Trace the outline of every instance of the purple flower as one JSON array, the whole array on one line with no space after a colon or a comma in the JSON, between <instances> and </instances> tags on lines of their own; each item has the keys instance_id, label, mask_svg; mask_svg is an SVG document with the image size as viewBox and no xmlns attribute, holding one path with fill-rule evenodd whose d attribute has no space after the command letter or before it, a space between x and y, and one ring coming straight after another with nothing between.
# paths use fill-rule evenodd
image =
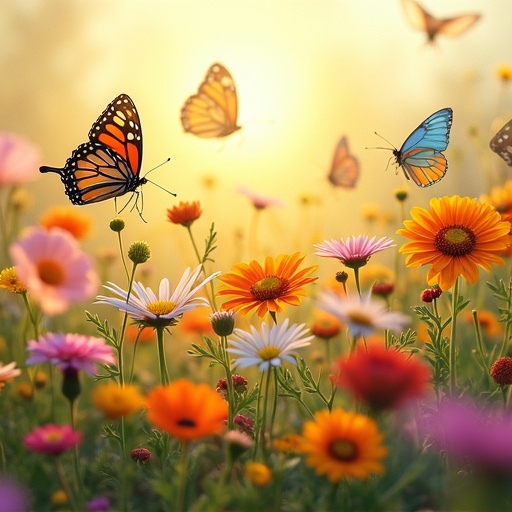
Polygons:
<instances>
[{"instance_id":1,"label":"purple flower","mask_svg":"<svg viewBox=\"0 0 512 512\"><path fill-rule=\"evenodd\" d=\"M1 510L4 512L25 512L29 510L29 503L28 494L24 488L16 481L8 477L2 475L0 478L0 498Z\"/></svg>"},{"instance_id":2,"label":"purple flower","mask_svg":"<svg viewBox=\"0 0 512 512\"><path fill-rule=\"evenodd\" d=\"M110 502L108 498L99 496L94 498L86 504L86 512L108 512L110 509Z\"/></svg>"},{"instance_id":3,"label":"purple flower","mask_svg":"<svg viewBox=\"0 0 512 512\"><path fill-rule=\"evenodd\" d=\"M96 364L115 364L116 360L114 355L113 348L105 343L104 339L76 334L49 333L36 340L30 340L27 349L31 354L25 363L28 365L43 363L49 363L58 366L62 371L71 370L82 370L91 375L96 374Z\"/></svg>"}]
</instances>

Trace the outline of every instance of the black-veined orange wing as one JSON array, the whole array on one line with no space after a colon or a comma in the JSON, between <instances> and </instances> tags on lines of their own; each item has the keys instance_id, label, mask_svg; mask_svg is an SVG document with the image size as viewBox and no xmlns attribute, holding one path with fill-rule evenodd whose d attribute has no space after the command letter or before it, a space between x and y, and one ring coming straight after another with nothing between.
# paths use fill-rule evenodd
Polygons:
<instances>
[{"instance_id":1,"label":"black-veined orange wing","mask_svg":"<svg viewBox=\"0 0 512 512\"><path fill-rule=\"evenodd\" d=\"M217 138L226 137L241 128L237 125L238 107L238 102L236 89L234 81L228 70L222 64L214 63L208 70L204 80L200 86L197 93L187 99L181 110L181 122L185 131L202 138Z\"/></svg>"}]
</instances>

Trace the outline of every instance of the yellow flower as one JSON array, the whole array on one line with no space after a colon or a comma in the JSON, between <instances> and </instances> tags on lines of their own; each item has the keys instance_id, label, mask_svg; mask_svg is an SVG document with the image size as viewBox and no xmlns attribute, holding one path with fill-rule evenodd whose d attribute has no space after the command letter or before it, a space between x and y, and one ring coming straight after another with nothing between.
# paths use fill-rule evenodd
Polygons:
<instances>
[{"instance_id":1,"label":"yellow flower","mask_svg":"<svg viewBox=\"0 0 512 512\"><path fill-rule=\"evenodd\" d=\"M244 477L254 485L258 487L264 487L269 484L272 478L272 473L270 469L265 464L257 462L247 462L244 468Z\"/></svg>"},{"instance_id":2,"label":"yellow flower","mask_svg":"<svg viewBox=\"0 0 512 512\"><path fill-rule=\"evenodd\" d=\"M0 272L0 287L5 289L12 293L21 294L27 292L27 288L25 284L18 278L15 266L5 269Z\"/></svg>"},{"instance_id":3,"label":"yellow flower","mask_svg":"<svg viewBox=\"0 0 512 512\"><path fill-rule=\"evenodd\" d=\"M91 218L78 211L76 208L67 206L62 206L58 207L53 207L47 210L40 218L39 223L44 228L49 229L57 227L67 231L76 239L79 240L86 238L90 232L91 226Z\"/></svg>"},{"instance_id":4,"label":"yellow flower","mask_svg":"<svg viewBox=\"0 0 512 512\"><path fill-rule=\"evenodd\" d=\"M242 315L255 310L261 318L268 311L274 313L281 312L286 304L296 306L300 304L300 297L307 295L304 286L313 282L318 278L309 277L319 266L314 266L298 269L304 258L297 252L290 255L280 255L276 258L267 257L262 267L255 259L248 264L236 264L230 272L220 275L218 279L225 283L216 295L230 295L235 297L222 305L225 310L239 311Z\"/></svg>"},{"instance_id":5,"label":"yellow flower","mask_svg":"<svg viewBox=\"0 0 512 512\"><path fill-rule=\"evenodd\" d=\"M315 414L315 421L309 421L304 424L303 431L303 440L300 451L307 455L306 463L315 469L318 474L325 474L331 483L336 483L343 478L347 478L364 480L376 473L383 473L384 471L381 461L387 454L387 449L382 445L383 435L379 432L376 422L372 419L363 415L348 412L335 408L330 412L326 410L320 411Z\"/></svg>"},{"instance_id":6,"label":"yellow flower","mask_svg":"<svg viewBox=\"0 0 512 512\"><path fill-rule=\"evenodd\" d=\"M299 452L302 442L302 438L298 434L290 433L282 436L273 440L273 446L276 451L282 453L295 453Z\"/></svg>"},{"instance_id":7,"label":"yellow flower","mask_svg":"<svg viewBox=\"0 0 512 512\"><path fill-rule=\"evenodd\" d=\"M496 68L496 71L498 78L505 82L506 82L512 79L512 65L502 64Z\"/></svg>"},{"instance_id":8,"label":"yellow flower","mask_svg":"<svg viewBox=\"0 0 512 512\"><path fill-rule=\"evenodd\" d=\"M93 390L92 395L92 402L94 406L105 414L108 418L113 420L122 417L126 417L132 415L144 405L144 397L135 386L129 385L121 386L113 381L100 385Z\"/></svg>"},{"instance_id":9,"label":"yellow flower","mask_svg":"<svg viewBox=\"0 0 512 512\"><path fill-rule=\"evenodd\" d=\"M504 261L500 255L504 253L509 242L510 223L502 221L496 209L486 204L477 204L474 198L456 196L435 198L430 201L430 210L416 207L411 210L412 220L404 221L405 228L399 229L397 233L411 240L401 246L400 252L407 255L406 266L415 268L427 264L431 265L427 275L428 284L438 284L444 292L453 286L458 276L462 275L469 283L475 283L479 278L478 265L489 272L492 264L503 265Z\"/></svg>"}]
</instances>

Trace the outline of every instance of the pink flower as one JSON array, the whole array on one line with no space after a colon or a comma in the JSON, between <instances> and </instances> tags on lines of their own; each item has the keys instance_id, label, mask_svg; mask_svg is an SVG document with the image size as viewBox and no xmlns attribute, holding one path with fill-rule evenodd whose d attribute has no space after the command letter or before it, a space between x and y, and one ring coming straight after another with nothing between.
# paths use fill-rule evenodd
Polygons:
<instances>
[{"instance_id":1,"label":"pink flower","mask_svg":"<svg viewBox=\"0 0 512 512\"><path fill-rule=\"evenodd\" d=\"M368 261L372 255L390 247L397 246L391 238L383 237L377 240L375 236L370 239L365 235L360 235L357 237L351 236L347 238L346 243L341 237L339 241L333 239L330 241L325 240L322 244L315 244L314 247L318 250L314 253L319 256L337 258L341 263L350 268L358 268L364 266Z\"/></svg>"},{"instance_id":2,"label":"pink flower","mask_svg":"<svg viewBox=\"0 0 512 512\"><path fill-rule=\"evenodd\" d=\"M253 205L257 209L264 209L270 206L283 206L282 200L275 198L258 194L251 191L245 187L238 187L238 191L244 195L249 198Z\"/></svg>"},{"instance_id":3,"label":"pink flower","mask_svg":"<svg viewBox=\"0 0 512 512\"><path fill-rule=\"evenodd\" d=\"M5 383L11 382L13 379L21 374L21 370L15 367L17 362L12 362L4 366L0 361L0 391L5 385Z\"/></svg>"},{"instance_id":4,"label":"pink flower","mask_svg":"<svg viewBox=\"0 0 512 512\"><path fill-rule=\"evenodd\" d=\"M0 133L0 187L4 187L14 185L18 185L35 179L38 175L38 169L40 165L40 156L39 149L33 144L26 139L18 135L11 133Z\"/></svg>"},{"instance_id":5,"label":"pink flower","mask_svg":"<svg viewBox=\"0 0 512 512\"><path fill-rule=\"evenodd\" d=\"M71 303L75 303L93 296L99 286L99 279L93 267L92 261L80 248L77 241L66 231L56 228L49 230L34 228L27 232L25 236L10 246L10 253L20 279L27 287L34 300L38 302L43 312L48 315L55 315L65 312Z\"/></svg>"},{"instance_id":6,"label":"pink flower","mask_svg":"<svg viewBox=\"0 0 512 512\"><path fill-rule=\"evenodd\" d=\"M113 348L105 343L104 339L76 334L49 333L40 337L38 341L34 340L29 340L27 349L31 354L25 364L30 365L41 363L49 363L58 366L61 370L65 371L70 369L75 371L82 370L91 375L95 374L97 364L115 364L116 360L114 355Z\"/></svg>"},{"instance_id":7,"label":"pink flower","mask_svg":"<svg viewBox=\"0 0 512 512\"><path fill-rule=\"evenodd\" d=\"M29 451L51 455L59 455L82 441L82 437L81 433L76 431L69 425L46 424L46 425L34 428L30 433L25 436L24 441L25 446Z\"/></svg>"}]
</instances>

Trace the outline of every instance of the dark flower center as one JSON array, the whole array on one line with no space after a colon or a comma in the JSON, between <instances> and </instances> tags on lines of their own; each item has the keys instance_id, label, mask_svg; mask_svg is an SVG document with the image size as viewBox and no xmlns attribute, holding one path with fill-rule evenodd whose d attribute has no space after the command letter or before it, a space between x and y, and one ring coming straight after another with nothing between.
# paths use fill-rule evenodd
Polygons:
<instances>
[{"instance_id":1,"label":"dark flower center","mask_svg":"<svg viewBox=\"0 0 512 512\"><path fill-rule=\"evenodd\" d=\"M351 441L344 439L338 439L329 444L329 451L332 456L336 459L343 462L349 462L355 460L358 454L358 449L355 443Z\"/></svg>"},{"instance_id":2,"label":"dark flower center","mask_svg":"<svg viewBox=\"0 0 512 512\"><path fill-rule=\"evenodd\" d=\"M250 289L251 294L259 301L273 300L282 296L288 288L289 284L287 280L276 276L268 276L252 285Z\"/></svg>"},{"instance_id":3,"label":"dark flower center","mask_svg":"<svg viewBox=\"0 0 512 512\"><path fill-rule=\"evenodd\" d=\"M177 423L179 426L184 427L195 428L196 426L196 422L193 420L189 418L182 418L178 420Z\"/></svg>"},{"instance_id":4,"label":"dark flower center","mask_svg":"<svg viewBox=\"0 0 512 512\"><path fill-rule=\"evenodd\" d=\"M437 234L435 238L435 247L441 252L446 255L455 257L460 256L464 256L471 253L474 249L476 245L476 237L473 231L465 226L454 225L442 228Z\"/></svg>"},{"instance_id":5,"label":"dark flower center","mask_svg":"<svg viewBox=\"0 0 512 512\"><path fill-rule=\"evenodd\" d=\"M65 280L65 275L64 270L62 265L51 259L41 259L37 264L37 271L40 279L46 284L53 286L58 286L62 284Z\"/></svg>"}]
</instances>

